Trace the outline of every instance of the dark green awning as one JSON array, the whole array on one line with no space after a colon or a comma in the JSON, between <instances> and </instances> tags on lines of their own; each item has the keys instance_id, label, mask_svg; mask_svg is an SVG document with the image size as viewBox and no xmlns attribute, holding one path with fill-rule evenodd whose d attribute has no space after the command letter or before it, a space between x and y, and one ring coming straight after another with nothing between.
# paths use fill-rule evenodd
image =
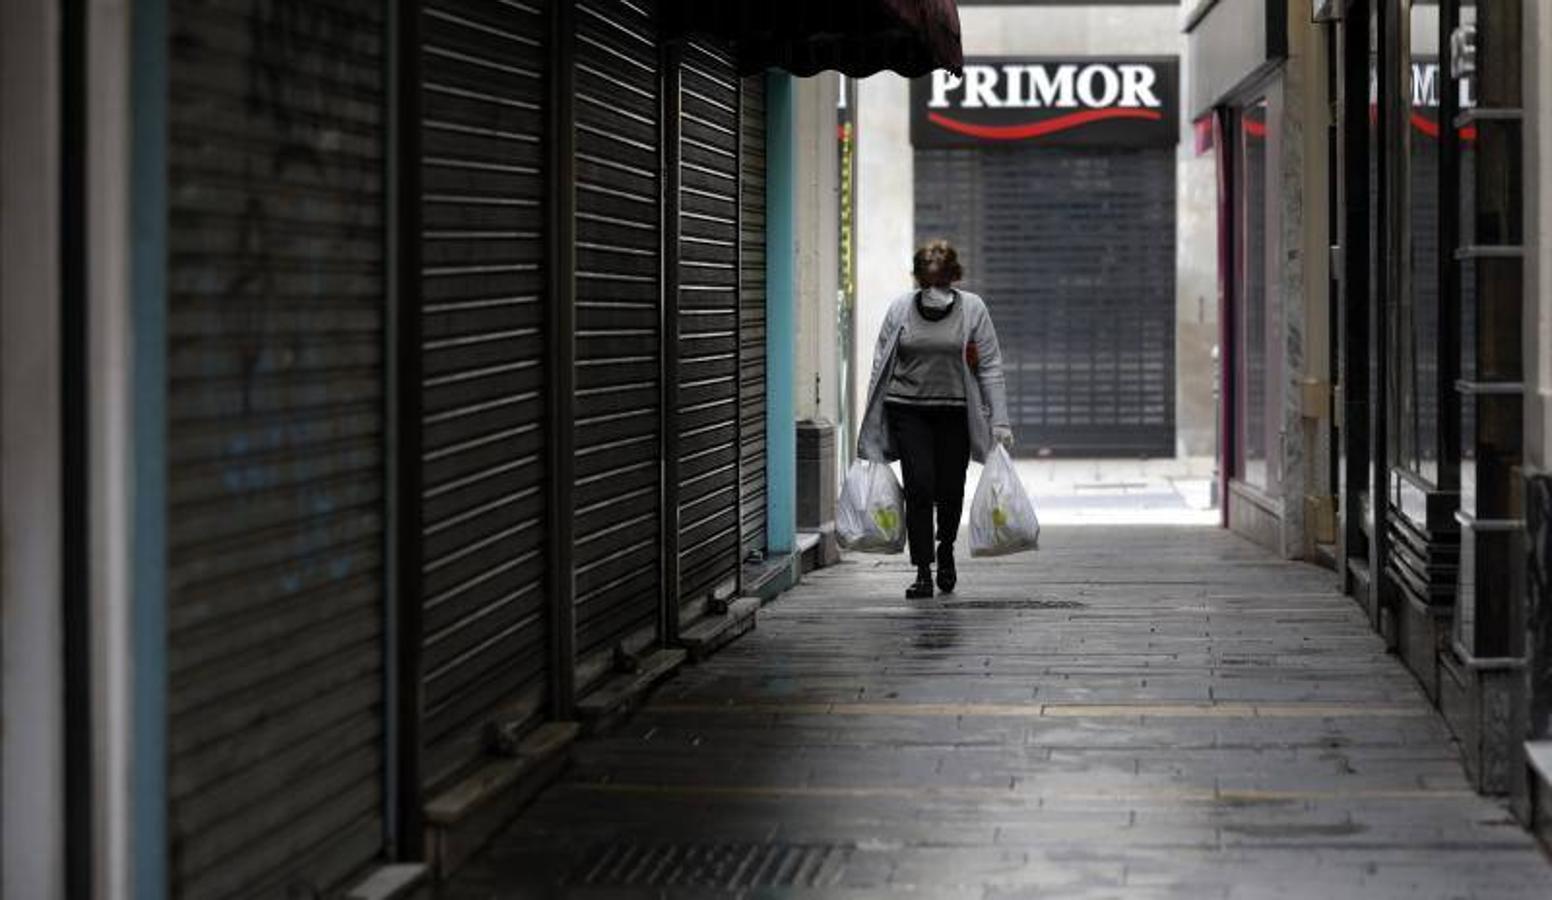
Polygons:
<instances>
[{"instance_id":1,"label":"dark green awning","mask_svg":"<svg viewBox=\"0 0 1552 900\"><path fill-rule=\"evenodd\" d=\"M857 78L888 70L912 78L941 68L959 73L963 60L958 13L954 0L708 0L661 0L660 10L665 31L670 38L695 33L720 37L733 43L742 74L750 74L778 67L804 77L832 69Z\"/></svg>"}]
</instances>

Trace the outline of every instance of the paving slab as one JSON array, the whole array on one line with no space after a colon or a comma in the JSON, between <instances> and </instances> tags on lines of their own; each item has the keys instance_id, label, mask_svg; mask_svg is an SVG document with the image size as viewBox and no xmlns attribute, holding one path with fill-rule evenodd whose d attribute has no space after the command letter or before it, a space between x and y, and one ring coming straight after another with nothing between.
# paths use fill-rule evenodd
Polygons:
<instances>
[{"instance_id":1,"label":"paving slab","mask_svg":"<svg viewBox=\"0 0 1552 900\"><path fill-rule=\"evenodd\" d=\"M902 559L857 556L817 573L761 611L760 628L661 685L627 722L575 745L571 769L438 894L446 900L540 897L990 898L1424 898L1552 898L1552 866L1500 802L1471 792L1448 732L1418 686L1324 569L1278 560L1219 529L1175 526L1092 527L1048 526L1040 552L991 561L964 561L959 593L914 603L902 598L910 572Z\"/></svg>"}]
</instances>

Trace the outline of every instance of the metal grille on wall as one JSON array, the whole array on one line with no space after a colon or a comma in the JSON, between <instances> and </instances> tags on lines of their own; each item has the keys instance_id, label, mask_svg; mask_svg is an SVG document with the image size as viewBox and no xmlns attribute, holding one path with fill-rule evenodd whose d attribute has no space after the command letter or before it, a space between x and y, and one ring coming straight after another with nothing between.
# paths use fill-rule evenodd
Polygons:
<instances>
[{"instance_id":1,"label":"metal grille on wall","mask_svg":"<svg viewBox=\"0 0 1552 900\"><path fill-rule=\"evenodd\" d=\"M1071 456L1168 456L1174 453L1175 239L1175 154L1172 146L1132 149L996 146L970 149L918 148L915 153L916 233L919 242L945 236L959 247L966 270L965 287L986 297L998 331L1007 378L1010 415L1022 449Z\"/></svg>"},{"instance_id":2,"label":"metal grille on wall","mask_svg":"<svg viewBox=\"0 0 1552 900\"><path fill-rule=\"evenodd\" d=\"M660 164L658 50L650 5L624 0L582 0L576 6L576 237L575 561L576 647L580 661L656 626L659 606L662 412L660 394Z\"/></svg>"},{"instance_id":3,"label":"metal grille on wall","mask_svg":"<svg viewBox=\"0 0 1552 900\"><path fill-rule=\"evenodd\" d=\"M424 3L421 15L422 268L420 326L420 498L424 785L433 791L481 757L483 728L498 708L507 721L536 717L543 709L549 640L546 610L545 498L544 245L544 6L439 0Z\"/></svg>"},{"instance_id":4,"label":"metal grille on wall","mask_svg":"<svg viewBox=\"0 0 1552 900\"><path fill-rule=\"evenodd\" d=\"M766 121L764 76L752 76L742 80L740 165L741 169L739 273L740 283L740 479L742 554L763 553L766 548L766 244Z\"/></svg>"},{"instance_id":5,"label":"metal grille on wall","mask_svg":"<svg viewBox=\"0 0 1552 900\"><path fill-rule=\"evenodd\" d=\"M382 5L366 0L317 0L307 3L173 1L169 10L168 427L168 760L170 889L176 898L329 894L381 853L383 831L384 259L384 23Z\"/></svg>"},{"instance_id":6,"label":"metal grille on wall","mask_svg":"<svg viewBox=\"0 0 1552 900\"><path fill-rule=\"evenodd\" d=\"M725 50L707 42L692 40L686 44L678 71L679 116L678 291L678 371L676 420L679 460L679 599L684 602L700 599L723 584L736 583L740 562L739 480L740 350L738 277L739 82L734 61Z\"/></svg>"}]
</instances>

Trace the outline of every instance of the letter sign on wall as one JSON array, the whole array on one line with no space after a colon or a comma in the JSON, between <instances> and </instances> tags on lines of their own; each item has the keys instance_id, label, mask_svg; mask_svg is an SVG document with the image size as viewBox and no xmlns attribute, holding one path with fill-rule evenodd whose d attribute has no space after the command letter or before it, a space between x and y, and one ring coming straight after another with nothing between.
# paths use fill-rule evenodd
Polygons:
<instances>
[{"instance_id":1,"label":"letter sign on wall","mask_svg":"<svg viewBox=\"0 0 1552 900\"><path fill-rule=\"evenodd\" d=\"M913 81L911 135L915 147L960 147L1011 144L1128 147L1172 145L1179 140L1179 65L1175 58L1057 59L974 58L966 60L963 78L941 70Z\"/></svg>"}]
</instances>

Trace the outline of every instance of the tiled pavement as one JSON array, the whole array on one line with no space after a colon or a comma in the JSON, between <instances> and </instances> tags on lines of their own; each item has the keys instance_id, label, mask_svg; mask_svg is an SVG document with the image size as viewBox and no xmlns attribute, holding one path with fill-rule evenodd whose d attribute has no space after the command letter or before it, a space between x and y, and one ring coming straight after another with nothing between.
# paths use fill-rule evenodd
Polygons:
<instances>
[{"instance_id":1,"label":"tiled pavement","mask_svg":"<svg viewBox=\"0 0 1552 900\"><path fill-rule=\"evenodd\" d=\"M617 732L579 744L574 766L444 892L449 900L532 897L706 897L1157 898L1552 898L1552 867L1499 803L1469 790L1442 721L1324 570L1275 560L1215 528L1048 528L1041 553L962 565L960 593L921 604L906 602L904 560L853 556L764 608L757 631L661 687L647 707Z\"/></svg>"}]
</instances>

